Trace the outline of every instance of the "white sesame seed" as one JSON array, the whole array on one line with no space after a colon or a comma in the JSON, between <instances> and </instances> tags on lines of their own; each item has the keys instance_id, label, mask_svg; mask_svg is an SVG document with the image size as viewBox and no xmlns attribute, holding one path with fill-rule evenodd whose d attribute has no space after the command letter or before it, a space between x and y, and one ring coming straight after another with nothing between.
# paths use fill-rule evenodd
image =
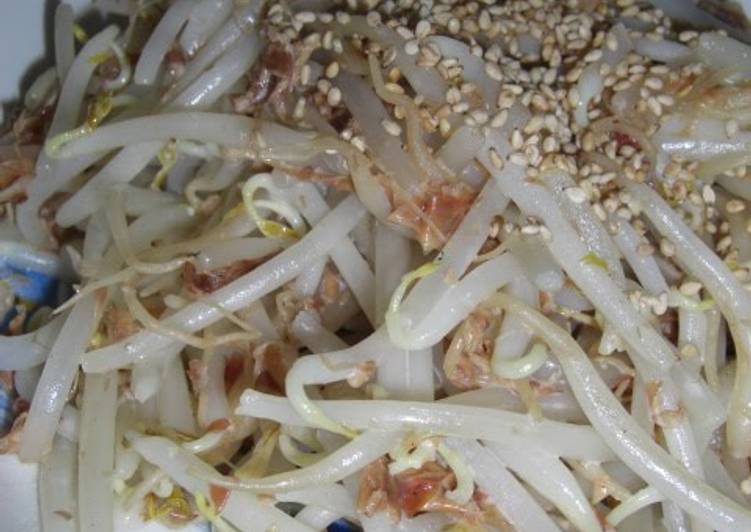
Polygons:
<instances>
[{"instance_id":1,"label":"white sesame seed","mask_svg":"<svg viewBox=\"0 0 751 532\"><path fill-rule=\"evenodd\" d=\"M660 242L660 252L666 257L671 257L675 255L675 247L673 243L666 239L662 239Z\"/></svg>"},{"instance_id":2,"label":"white sesame seed","mask_svg":"<svg viewBox=\"0 0 751 532\"><path fill-rule=\"evenodd\" d=\"M587 198L585 191L579 187L575 186L571 187L565 189L565 192L568 198L573 202L577 204L583 203Z\"/></svg>"},{"instance_id":3,"label":"white sesame seed","mask_svg":"<svg viewBox=\"0 0 751 532\"><path fill-rule=\"evenodd\" d=\"M647 106L654 114L654 115L658 117L662 115L662 106L656 98L651 95L647 100Z\"/></svg>"},{"instance_id":4,"label":"white sesame seed","mask_svg":"<svg viewBox=\"0 0 751 532\"><path fill-rule=\"evenodd\" d=\"M387 91L392 92L398 94L404 94L404 88L400 85L396 83L390 82L389 82L384 85Z\"/></svg>"},{"instance_id":5,"label":"white sesame seed","mask_svg":"<svg viewBox=\"0 0 751 532\"><path fill-rule=\"evenodd\" d=\"M495 128L499 128L503 126L506 122L508 118L508 109L503 109L496 114L491 121L491 127Z\"/></svg>"},{"instance_id":6,"label":"white sesame seed","mask_svg":"<svg viewBox=\"0 0 751 532\"><path fill-rule=\"evenodd\" d=\"M544 125L544 117L540 115L534 115L527 123L524 128L524 133L531 134L540 131Z\"/></svg>"},{"instance_id":7,"label":"white sesame seed","mask_svg":"<svg viewBox=\"0 0 751 532\"><path fill-rule=\"evenodd\" d=\"M741 212L745 210L745 203L740 200L735 199L728 201L726 207L727 211L731 214L735 214Z\"/></svg>"},{"instance_id":8,"label":"white sesame seed","mask_svg":"<svg viewBox=\"0 0 751 532\"><path fill-rule=\"evenodd\" d=\"M310 65L306 64L302 67L301 71L300 80L303 85L307 85L309 83L310 79L311 69Z\"/></svg>"},{"instance_id":9,"label":"white sesame seed","mask_svg":"<svg viewBox=\"0 0 751 532\"><path fill-rule=\"evenodd\" d=\"M578 90L574 87L568 91L567 99L571 107L574 107L578 106L580 100L580 96Z\"/></svg>"},{"instance_id":10,"label":"white sesame seed","mask_svg":"<svg viewBox=\"0 0 751 532\"><path fill-rule=\"evenodd\" d=\"M449 121L445 118L441 118L439 121L439 130L443 137L448 137L449 134L451 130L451 125Z\"/></svg>"},{"instance_id":11,"label":"white sesame seed","mask_svg":"<svg viewBox=\"0 0 751 532\"><path fill-rule=\"evenodd\" d=\"M599 61L602 57L603 53L602 50L597 49L591 51L584 56L584 61L588 63Z\"/></svg>"},{"instance_id":12,"label":"white sesame seed","mask_svg":"<svg viewBox=\"0 0 751 532\"><path fill-rule=\"evenodd\" d=\"M682 294L688 296L694 296L698 294L702 288L702 284L698 282L694 281L689 281L682 283L679 289Z\"/></svg>"},{"instance_id":13,"label":"white sesame seed","mask_svg":"<svg viewBox=\"0 0 751 532\"><path fill-rule=\"evenodd\" d=\"M327 103L333 107L337 105L341 102L341 97L342 95L340 89L335 86L328 91L327 96Z\"/></svg>"},{"instance_id":14,"label":"white sesame seed","mask_svg":"<svg viewBox=\"0 0 751 532\"><path fill-rule=\"evenodd\" d=\"M698 33L695 31L682 31L678 36L679 41L684 43L689 41L697 37L698 37Z\"/></svg>"},{"instance_id":15,"label":"white sesame seed","mask_svg":"<svg viewBox=\"0 0 751 532\"><path fill-rule=\"evenodd\" d=\"M431 25L428 21L423 19L418 22L415 29L415 33L417 37L421 39L426 37L430 34L431 30Z\"/></svg>"},{"instance_id":16,"label":"white sesame seed","mask_svg":"<svg viewBox=\"0 0 751 532\"><path fill-rule=\"evenodd\" d=\"M319 79L316 85L317 89L323 94L328 94L331 88L331 82L325 79Z\"/></svg>"},{"instance_id":17,"label":"white sesame seed","mask_svg":"<svg viewBox=\"0 0 751 532\"><path fill-rule=\"evenodd\" d=\"M412 55L416 55L419 51L419 47L418 42L417 40L410 40L405 43L404 49L406 54L412 56Z\"/></svg>"},{"instance_id":18,"label":"white sesame seed","mask_svg":"<svg viewBox=\"0 0 751 532\"><path fill-rule=\"evenodd\" d=\"M448 29L451 34L456 34L460 31L461 27L461 23L458 19L454 17L449 20L448 25Z\"/></svg>"},{"instance_id":19,"label":"white sesame seed","mask_svg":"<svg viewBox=\"0 0 751 532\"><path fill-rule=\"evenodd\" d=\"M618 41L615 35L611 33L609 33L606 38L606 45L608 49L612 51L616 51L618 48Z\"/></svg>"},{"instance_id":20,"label":"white sesame seed","mask_svg":"<svg viewBox=\"0 0 751 532\"><path fill-rule=\"evenodd\" d=\"M494 147L489 150L489 157L493 166L498 169L502 169L504 165L503 160L495 149Z\"/></svg>"},{"instance_id":21,"label":"white sesame seed","mask_svg":"<svg viewBox=\"0 0 751 532\"><path fill-rule=\"evenodd\" d=\"M340 69L339 67L339 63L335 61L334 61L327 66L325 70L325 76L330 79L331 79L335 78L338 74Z\"/></svg>"},{"instance_id":22,"label":"white sesame seed","mask_svg":"<svg viewBox=\"0 0 751 532\"><path fill-rule=\"evenodd\" d=\"M661 79L654 77L649 77L644 80L644 85L650 89L657 91L663 89L663 83Z\"/></svg>"},{"instance_id":23,"label":"white sesame seed","mask_svg":"<svg viewBox=\"0 0 751 532\"><path fill-rule=\"evenodd\" d=\"M518 150L522 148L524 144L524 140L522 134L518 129L514 129L511 135L510 140L511 145L514 149Z\"/></svg>"},{"instance_id":24,"label":"white sesame seed","mask_svg":"<svg viewBox=\"0 0 751 532\"><path fill-rule=\"evenodd\" d=\"M388 119L384 119L381 123L383 127L389 135L396 136L401 135L402 130L398 123Z\"/></svg>"},{"instance_id":25,"label":"white sesame seed","mask_svg":"<svg viewBox=\"0 0 751 532\"><path fill-rule=\"evenodd\" d=\"M446 102L452 105L459 103L461 100L461 93L456 87L452 87L447 90L445 97Z\"/></svg>"},{"instance_id":26,"label":"white sesame seed","mask_svg":"<svg viewBox=\"0 0 751 532\"><path fill-rule=\"evenodd\" d=\"M489 62L485 64L485 71L488 76L492 79L496 81L502 81L503 76L499 67L495 63Z\"/></svg>"},{"instance_id":27,"label":"white sesame seed","mask_svg":"<svg viewBox=\"0 0 751 532\"><path fill-rule=\"evenodd\" d=\"M725 122L725 132L728 138L731 139L737 135L739 128L737 121L733 119L731 119Z\"/></svg>"},{"instance_id":28,"label":"white sesame seed","mask_svg":"<svg viewBox=\"0 0 751 532\"><path fill-rule=\"evenodd\" d=\"M710 185L705 185L702 189L702 197L705 202L709 204L714 203L716 199L716 196L714 191Z\"/></svg>"},{"instance_id":29,"label":"white sesame seed","mask_svg":"<svg viewBox=\"0 0 751 532\"><path fill-rule=\"evenodd\" d=\"M485 124L488 120L488 116L486 112L478 109L474 109L476 110L471 111L470 115L475 122L480 125Z\"/></svg>"},{"instance_id":30,"label":"white sesame seed","mask_svg":"<svg viewBox=\"0 0 751 532\"><path fill-rule=\"evenodd\" d=\"M530 225L526 225L521 228L521 233L527 235L536 235L540 233L540 227L539 225L529 224Z\"/></svg>"},{"instance_id":31,"label":"white sesame seed","mask_svg":"<svg viewBox=\"0 0 751 532\"><path fill-rule=\"evenodd\" d=\"M296 14L294 19L303 24L312 23L316 21L316 15L312 12L307 11L303 11Z\"/></svg>"},{"instance_id":32,"label":"white sesame seed","mask_svg":"<svg viewBox=\"0 0 751 532\"><path fill-rule=\"evenodd\" d=\"M672 96L665 94L660 94L656 96L656 97L659 103L663 105L664 106L669 106L667 107L674 105L674 99Z\"/></svg>"}]
</instances>

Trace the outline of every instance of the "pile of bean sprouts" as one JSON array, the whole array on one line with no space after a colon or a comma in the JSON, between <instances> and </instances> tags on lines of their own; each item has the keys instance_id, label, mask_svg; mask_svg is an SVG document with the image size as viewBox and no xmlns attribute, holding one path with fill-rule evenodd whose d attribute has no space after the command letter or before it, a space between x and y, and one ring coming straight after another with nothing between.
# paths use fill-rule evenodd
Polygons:
<instances>
[{"instance_id":1,"label":"pile of bean sprouts","mask_svg":"<svg viewBox=\"0 0 751 532\"><path fill-rule=\"evenodd\" d=\"M0 370L14 377L16 395L27 398L0 448L39 465L40 516L45 531L112 531L156 521L174 528L205 521L219 531L322 531L333 523L367 531L751 531L751 225L746 202L751 200L751 49L723 33L679 27L651 5L631 0L288 0L105 1L116 23L89 35L78 25L68 4L58 6L54 19L55 65L33 83L0 146L3 254L50 275L74 271L74 296L40 319L0 339Z\"/></svg>"}]
</instances>

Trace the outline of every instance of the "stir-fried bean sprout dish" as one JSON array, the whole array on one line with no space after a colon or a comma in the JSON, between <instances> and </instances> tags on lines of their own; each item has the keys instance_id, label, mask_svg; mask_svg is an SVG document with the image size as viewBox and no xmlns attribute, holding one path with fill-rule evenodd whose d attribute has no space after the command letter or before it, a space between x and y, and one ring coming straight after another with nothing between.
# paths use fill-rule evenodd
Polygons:
<instances>
[{"instance_id":1,"label":"stir-fried bean sprout dish","mask_svg":"<svg viewBox=\"0 0 751 532\"><path fill-rule=\"evenodd\" d=\"M111 531L155 521L175 529L201 522L217 531L312 531L334 526L367 531L750 531L751 527L751 222L751 48L719 31L698 31L671 21L652 5L631 0L292 0L113 1L113 24L96 33L79 27L68 4L54 12L54 65L35 80L0 143L2 268L44 275L65 296L32 312L21 282L0 281L6 336L0 338L0 372L7 422L0 450L39 465L40 518L45 531Z\"/></svg>"}]
</instances>

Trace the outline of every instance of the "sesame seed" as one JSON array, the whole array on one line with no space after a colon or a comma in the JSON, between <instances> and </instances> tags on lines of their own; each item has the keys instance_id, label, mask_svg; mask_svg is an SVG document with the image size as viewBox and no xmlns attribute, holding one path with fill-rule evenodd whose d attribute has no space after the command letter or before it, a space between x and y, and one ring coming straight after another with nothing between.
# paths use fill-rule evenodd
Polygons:
<instances>
[{"instance_id":1,"label":"sesame seed","mask_svg":"<svg viewBox=\"0 0 751 532\"><path fill-rule=\"evenodd\" d=\"M318 91L322 93L323 94L328 94L331 88L331 82L325 79L319 79L316 85Z\"/></svg>"},{"instance_id":2,"label":"sesame seed","mask_svg":"<svg viewBox=\"0 0 751 532\"><path fill-rule=\"evenodd\" d=\"M384 85L385 89L390 92L392 92L398 94L404 94L404 88L400 85L396 83L390 82Z\"/></svg>"},{"instance_id":3,"label":"sesame seed","mask_svg":"<svg viewBox=\"0 0 751 532\"><path fill-rule=\"evenodd\" d=\"M618 41L614 34L610 33L609 33L606 38L606 45L608 49L612 51L616 51L618 48Z\"/></svg>"},{"instance_id":4,"label":"sesame seed","mask_svg":"<svg viewBox=\"0 0 751 532\"><path fill-rule=\"evenodd\" d=\"M503 126L506 122L508 118L508 109L503 109L494 116L491 121L491 127L495 128L499 128Z\"/></svg>"},{"instance_id":5,"label":"sesame seed","mask_svg":"<svg viewBox=\"0 0 751 532\"><path fill-rule=\"evenodd\" d=\"M393 136L397 136L401 135L402 130L398 123L388 119L384 119L381 123L383 127L387 133Z\"/></svg>"},{"instance_id":6,"label":"sesame seed","mask_svg":"<svg viewBox=\"0 0 751 532\"><path fill-rule=\"evenodd\" d=\"M303 24L312 23L316 21L316 15L313 13L308 11L304 11L296 14L294 19Z\"/></svg>"},{"instance_id":7,"label":"sesame seed","mask_svg":"<svg viewBox=\"0 0 751 532\"><path fill-rule=\"evenodd\" d=\"M496 81L502 81L503 77L500 68L494 63L489 62L485 64L485 71L488 76L492 79Z\"/></svg>"},{"instance_id":8,"label":"sesame seed","mask_svg":"<svg viewBox=\"0 0 751 532\"><path fill-rule=\"evenodd\" d=\"M716 196L714 191L710 185L705 185L702 189L702 197L705 202L709 204L714 203L716 199Z\"/></svg>"},{"instance_id":9,"label":"sesame seed","mask_svg":"<svg viewBox=\"0 0 751 532\"><path fill-rule=\"evenodd\" d=\"M301 73L300 80L303 85L307 85L309 83L310 79L311 69L310 65L306 64L301 68Z\"/></svg>"},{"instance_id":10,"label":"sesame seed","mask_svg":"<svg viewBox=\"0 0 751 532\"><path fill-rule=\"evenodd\" d=\"M445 118L441 118L439 121L439 130L443 137L448 137L449 134L451 130L451 125L449 121Z\"/></svg>"},{"instance_id":11,"label":"sesame seed","mask_svg":"<svg viewBox=\"0 0 751 532\"><path fill-rule=\"evenodd\" d=\"M338 74L340 69L339 67L339 63L335 61L334 61L327 66L325 70L325 76L330 79L331 79L335 78Z\"/></svg>"},{"instance_id":12,"label":"sesame seed","mask_svg":"<svg viewBox=\"0 0 751 532\"><path fill-rule=\"evenodd\" d=\"M415 33L417 37L421 39L426 37L430 34L431 30L431 25L428 21L423 19L418 22L415 29Z\"/></svg>"},{"instance_id":13,"label":"sesame seed","mask_svg":"<svg viewBox=\"0 0 751 532\"><path fill-rule=\"evenodd\" d=\"M488 116L486 112L478 109L471 111L470 116L476 123L480 125L485 124L488 120Z\"/></svg>"},{"instance_id":14,"label":"sesame seed","mask_svg":"<svg viewBox=\"0 0 751 532\"><path fill-rule=\"evenodd\" d=\"M650 89L655 91L663 89L663 83L661 79L654 77L649 77L644 80L644 85Z\"/></svg>"},{"instance_id":15,"label":"sesame seed","mask_svg":"<svg viewBox=\"0 0 751 532\"><path fill-rule=\"evenodd\" d=\"M654 115L658 117L662 115L662 106L656 98L651 95L647 100L647 106L654 114Z\"/></svg>"},{"instance_id":16,"label":"sesame seed","mask_svg":"<svg viewBox=\"0 0 751 532\"><path fill-rule=\"evenodd\" d=\"M327 96L327 102L330 106L334 107L338 105L341 101L341 97L342 95L340 89L335 86L328 91Z\"/></svg>"},{"instance_id":17,"label":"sesame seed","mask_svg":"<svg viewBox=\"0 0 751 532\"><path fill-rule=\"evenodd\" d=\"M568 92L567 98L569 103L571 107L575 107L578 106L580 100L580 96L578 90L574 87L575 88L571 88Z\"/></svg>"},{"instance_id":18,"label":"sesame seed","mask_svg":"<svg viewBox=\"0 0 751 532\"><path fill-rule=\"evenodd\" d=\"M536 235L540 233L540 227L539 225L529 224L530 225L526 225L521 228L521 233L527 235Z\"/></svg>"},{"instance_id":19,"label":"sesame seed","mask_svg":"<svg viewBox=\"0 0 751 532\"><path fill-rule=\"evenodd\" d=\"M405 43L404 49L406 54L411 56L415 55L419 52L419 48L418 41L416 40L410 40Z\"/></svg>"},{"instance_id":20,"label":"sesame seed","mask_svg":"<svg viewBox=\"0 0 751 532\"><path fill-rule=\"evenodd\" d=\"M660 242L660 252L666 257L671 257L675 255L675 247L673 243L666 239L662 239Z\"/></svg>"},{"instance_id":21,"label":"sesame seed","mask_svg":"<svg viewBox=\"0 0 751 532\"><path fill-rule=\"evenodd\" d=\"M452 105L459 103L461 100L461 93L456 87L452 87L447 90L445 97L446 102Z\"/></svg>"},{"instance_id":22,"label":"sesame seed","mask_svg":"<svg viewBox=\"0 0 751 532\"><path fill-rule=\"evenodd\" d=\"M584 56L584 61L589 63L599 61L602 57L603 53L602 50L596 49L598 50L593 50L588 53Z\"/></svg>"},{"instance_id":23,"label":"sesame seed","mask_svg":"<svg viewBox=\"0 0 751 532\"><path fill-rule=\"evenodd\" d=\"M678 38L679 41L684 43L689 41L698 37L698 33L695 31L683 31L679 33Z\"/></svg>"},{"instance_id":24,"label":"sesame seed","mask_svg":"<svg viewBox=\"0 0 751 532\"><path fill-rule=\"evenodd\" d=\"M503 159L501 157L495 149L494 147L489 150L489 156L490 160L494 167L498 169L502 169L504 165Z\"/></svg>"},{"instance_id":25,"label":"sesame seed","mask_svg":"<svg viewBox=\"0 0 751 532\"><path fill-rule=\"evenodd\" d=\"M682 283L679 289L682 294L688 296L694 296L698 294L702 288L702 284L698 282L694 281L689 281Z\"/></svg>"},{"instance_id":26,"label":"sesame seed","mask_svg":"<svg viewBox=\"0 0 751 532\"><path fill-rule=\"evenodd\" d=\"M540 115L535 115L528 121L524 128L524 133L531 134L537 132L544 127L544 117Z\"/></svg>"},{"instance_id":27,"label":"sesame seed","mask_svg":"<svg viewBox=\"0 0 751 532\"><path fill-rule=\"evenodd\" d=\"M565 188L565 192L568 198L573 202L577 204L580 204L586 201L587 197L586 193L582 188L574 186L574 187Z\"/></svg>"},{"instance_id":28,"label":"sesame seed","mask_svg":"<svg viewBox=\"0 0 751 532\"><path fill-rule=\"evenodd\" d=\"M518 129L514 129L512 133L510 138L510 142L512 147L517 150L521 149L524 145L524 141L523 137L521 133Z\"/></svg>"},{"instance_id":29,"label":"sesame seed","mask_svg":"<svg viewBox=\"0 0 751 532\"><path fill-rule=\"evenodd\" d=\"M740 200L734 199L727 202L726 207L728 213L733 214L739 213L745 210L745 203Z\"/></svg>"},{"instance_id":30,"label":"sesame seed","mask_svg":"<svg viewBox=\"0 0 751 532\"><path fill-rule=\"evenodd\" d=\"M448 23L448 29L451 34L456 34L460 31L461 27L460 21L456 18L451 18Z\"/></svg>"}]
</instances>

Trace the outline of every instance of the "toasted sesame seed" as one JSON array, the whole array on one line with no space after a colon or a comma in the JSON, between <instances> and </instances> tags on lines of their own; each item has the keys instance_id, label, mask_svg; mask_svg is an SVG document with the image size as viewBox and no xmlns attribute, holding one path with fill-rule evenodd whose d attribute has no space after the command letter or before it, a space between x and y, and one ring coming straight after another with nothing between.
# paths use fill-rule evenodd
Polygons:
<instances>
[{"instance_id":1,"label":"toasted sesame seed","mask_svg":"<svg viewBox=\"0 0 751 532\"><path fill-rule=\"evenodd\" d=\"M384 119L381 123L386 132L393 136L397 136L401 135L402 130L398 123L388 119Z\"/></svg>"}]
</instances>

